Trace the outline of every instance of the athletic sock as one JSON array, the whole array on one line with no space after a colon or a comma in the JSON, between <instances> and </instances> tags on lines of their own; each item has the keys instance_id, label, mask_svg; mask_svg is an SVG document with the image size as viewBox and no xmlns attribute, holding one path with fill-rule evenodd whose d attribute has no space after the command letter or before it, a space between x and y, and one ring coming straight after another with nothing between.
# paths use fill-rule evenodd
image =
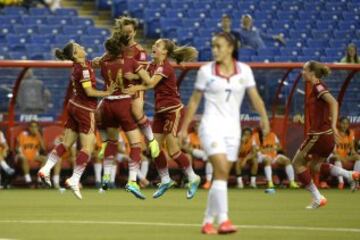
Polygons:
<instances>
[{"instance_id":1,"label":"athletic sock","mask_svg":"<svg viewBox=\"0 0 360 240\"><path fill-rule=\"evenodd\" d=\"M256 176L251 176L250 180L250 184L253 186L257 185L256 184Z\"/></svg>"},{"instance_id":2,"label":"athletic sock","mask_svg":"<svg viewBox=\"0 0 360 240\"><path fill-rule=\"evenodd\" d=\"M101 182L101 176L102 168L102 164L100 163L95 163L94 165L95 181L96 182Z\"/></svg>"},{"instance_id":3,"label":"athletic sock","mask_svg":"<svg viewBox=\"0 0 360 240\"><path fill-rule=\"evenodd\" d=\"M111 172L110 175L110 181L111 183L115 183L117 172L117 164L115 163L116 164L112 164L110 171Z\"/></svg>"},{"instance_id":4,"label":"athletic sock","mask_svg":"<svg viewBox=\"0 0 360 240\"><path fill-rule=\"evenodd\" d=\"M60 186L60 176L58 175L53 175L53 184L55 188L61 187Z\"/></svg>"},{"instance_id":5,"label":"athletic sock","mask_svg":"<svg viewBox=\"0 0 360 240\"><path fill-rule=\"evenodd\" d=\"M0 163L1 168L6 172L8 172L11 168L10 167L5 160L1 160Z\"/></svg>"},{"instance_id":6,"label":"athletic sock","mask_svg":"<svg viewBox=\"0 0 360 240\"><path fill-rule=\"evenodd\" d=\"M66 153L66 149L64 145L63 144L59 144L53 149L49 155L47 160L45 164L42 168L46 173L47 174L49 174L51 170L56 164L62 156Z\"/></svg>"},{"instance_id":7,"label":"athletic sock","mask_svg":"<svg viewBox=\"0 0 360 240\"><path fill-rule=\"evenodd\" d=\"M145 137L148 141L152 141L154 138L154 137L150 122L146 116L145 115L138 121L138 125L141 130L141 131Z\"/></svg>"},{"instance_id":8,"label":"athletic sock","mask_svg":"<svg viewBox=\"0 0 360 240\"><path fill-rule=\"evenodd\" d=\"M313 197L316 201L320 201L321 197L321 195L318 189L314 183L311 178L310 172L307 168L304 172L297 174L299 180L306 188L311 193Z\"/></svg>"},{"instance_id":9,"label":"athletic sock","mask_svg":"<svg viewBox=\"0 0 360 240\"><path fill-rule=\"evenodd\" d=\"M265 175L268 182L272 182L272 169L270 165L266 166L264 168Z\"/></svg>"},{"instance_id":10,"label":"athletic sock","mask_svg":"<svg viewBox=\"0 0 360 240\"><path fill-rule=\"evenodd\" d=\"M25 174L24 176L26 184L27 183L31 183L32 181L30 174Z\"/></svg>"},{"instance_id":11,"label":"athletic sock","mask_svg":"<svg viewBox=\"0 0 360 240\"><path fill-rule=\"evenodd\" d=\"M224 180L214 180L212 184L211 189L213 189L214 198L213 199L216 211L217 212L218 222L220 224L228 220L228 205L227 186L227 182Z\"/></svg>"},{"instance_id":12,"label":"athletic sock","mask_svg":"<svg viewBox=\"0 0 360 240\"><path fill-rule=\"evenodd\" d=\"M136 181L137 179L138 170L140 169L141 153L141 148L139 147L131 147L130 153L129 172L129 181Z\"/></svg>"},{"instance_id":13,"label":"athletic sock","mask_svg":"<svg viewBox=\"0 0 360 240\"><path fill-rule=\"evenodd\" d=\"M323 163L322 165L321 163L320 171L321 175L325 175L325 176L330 174L330 175L338 177L341 176L346 178L347 180L352 181L352 172L339 167L333 165L328 163Z\"/></svg>"},{"instance_id":14,"label":"athletic sock","mask_svg":"<svg viewBox=\"0 0 360 240\"><path fill-rule=\"evenodd\" d=\"M193 169L188 158L183 152L180 151L170 156L174 159L174 160L184 171L189 181L193 181L195 180L197 176L193 170Z\"/></svg>"},{"instance_id":15,"label":"athletic sock","mask_svg":"<svg viewBox=\"0 0 360 240\"><path fill-rule=\"evenodd\" d=\"M143 178L145 179L147 176L149 168L149 161L147 159L143 159L141 162L141 166L140 171Z\"/></svg>"},{"instance_id":16,"label":"athletic sock","mask_svg":"<svg viewBox=\"0 0 360 240\"><path fill-rule=\"evenodd\" d=\"M161 150L159 156L155 158L154 162L158 172L161 179L161 183L169 183L171 180L169 174L167 163L167 159L165 153L162 151Z\"/></svg>"},{"instance_id":17,"label":"athletic sock","mask_svg":"<svg viewBox=\"0 0 360 240\"><path fill-rule=\"evenodd\" d=\"M342 164L341 161L336 161L335 160L334 165L340 168L342 168ZM344 179L343 176L338 176L338 182L340 183L344 183Z\"/></svg>"},{"instance_id":18,"label":"athletic sock","mask_svg":"<svg viewBox=\"0 0 360 240\"><path fill-rule=\"evenodd\" d=\"M206 177L206 181L211 182L213 173L213 167L211 163L210 162L206 162L205 169Z\"/></svg>"},{"instance_id":19,"label":"athletic sock","mask_svg":"<svg viewBox=\"0 0 360 240\"><path fill-rule=\"evenodd\" d=\"M81 150L78 154L75 162L76 164L73 171L73 175L71 176L71 180L76 184L80 182L80 179L82 175L85 170L87 164L90 159L90 156L85 152Z\"/></svg>"},{"instance_id":20,"label":"athletic sock","mask_svg":"<svg viewBox=\"0 0 360 240\"><path fill-rule=\"evenodd\" d=\"M285 169L286 173L288 177L288 180L291 182L293 182L295 178L294 175L294 170L292 165L290 164L286 166Z\"/></svg>"}]
</instances>

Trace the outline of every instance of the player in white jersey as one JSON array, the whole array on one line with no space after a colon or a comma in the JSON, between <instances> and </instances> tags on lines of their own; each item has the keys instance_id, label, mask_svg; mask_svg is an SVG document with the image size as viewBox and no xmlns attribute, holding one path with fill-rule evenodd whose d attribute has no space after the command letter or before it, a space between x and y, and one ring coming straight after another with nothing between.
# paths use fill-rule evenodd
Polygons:
<instances>
[{"instance_id":1,"label":"player in white jersey","mask_svg":"<svg viewBox=\"0 0 360 240\"><path fill-rule=\"evenodd\" d=\"M182 139L185 139L188 127L197 109L203 94L205 98L205 110L201 122L199 133L204 149L209 157L214 169L214 179L209 192L206 211L202 229L202 233L207 234L223 234L236 232L236 228L231 222L228 217L227 180L232 165L237 159L241 136L240 117L240 107L246 91L256 111L261 115L261 125L265 134L269 133L269 123L264 104L256 88L255 82L251 68L247 65L236 61L234 57L234 52L236 52L236 44L231 36L227 33L219 33L213 37L212 44L212 51L215 61L209 63L201 67L198 73L194 91L188 104L188 108L180 135ZM219 225L218 231L213 225L216 218Z\"/></svg>"}]
</instances>

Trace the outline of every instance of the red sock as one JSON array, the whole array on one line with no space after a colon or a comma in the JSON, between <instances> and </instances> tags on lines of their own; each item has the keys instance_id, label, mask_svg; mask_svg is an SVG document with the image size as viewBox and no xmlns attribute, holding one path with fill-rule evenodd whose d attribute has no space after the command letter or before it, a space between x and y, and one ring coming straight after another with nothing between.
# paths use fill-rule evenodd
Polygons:
<instances>
[{"instance_id":1,"label":"red sock","mask_svg":"<svg viewBox=\"0 0 360 240\"><path fill-rule=\"evenodd\" d=\"M118 151L118 146L116 141L108 141L106 147L104 155L105 158L115 158L116 155Z\"/></svg>"},{"instance_id":2,"label":"red sock","mask_svg":"<svg viewBox=\"0 0 360 240\"><path fill-rule=\"evenodd\" d=\"M54 150L55 150L55 151L58 157L59 155L60 159L66 152L67 151L65 146L63 146L65 145L61 143L57 145Z\"/></svg>"},{"instance_id":3,"label":"red sock","mask_svg":"<svg viewBox=\"0 0 360 240\"><path fill-rule=\"evenodd\" d=\"M130 153L130 157L131 161L130 165L139 165L139 164L141 160L141 148L139 147L131 147Z\"/></svg>"},{"instance_id":4,"label":"red sock","mask_svg":"<svg viewBox=\"0 0 360 240\"><path fill-rule=\"evenodd\" d=\"M321 165L320 170L320 174L321 176L325 176L325 177L330 175L330 172L332 165L328 163L324 163L322 164Z\"/></svg>"},{"instance_id":5,"label":"red sock","mask_svg":"<svg viewBox=\"0 0 360 240\"><path fill-rule=\"evenodd\" d=\"M160 151L160 153L158 157L154 160L156 167L158 170L167 168L167 159L165 153L162 151Z\"/></svg>"},{"instance_id":6,"label":"red sock","mask_svg":"<svg viewBox=\"0 0 360 240\"><path fill-rule=\"evenodd\" d=\"M82 150L80 151L79 152L76 159L76 165L78 166L80 165L85 166L89 160L90 158L90 157L87 153Z\"/></svg>"},{"instance_id":7,"label":"red sock","mask_svg":"<svg viewBox=\"0 0 360 240\"><path fill-rule=\"evenodd\" d=\"M181 168L185 169L189 167L190 166L190 162L188 158L183 152L180 151L176 153L171 156L171 158L173 158Z\"/></svg>"},{"instance_id":8,"label":"red sock","mask_svg":"<svg viewBox=\"0 0 360 240\"><path fill-rule=\"evenodd\" d=\"M311 175L309 170L307 168L305 171L299 174L297 174L298 179L304 186L308 186L311 182Z\"/></svg>"}]
</instances>

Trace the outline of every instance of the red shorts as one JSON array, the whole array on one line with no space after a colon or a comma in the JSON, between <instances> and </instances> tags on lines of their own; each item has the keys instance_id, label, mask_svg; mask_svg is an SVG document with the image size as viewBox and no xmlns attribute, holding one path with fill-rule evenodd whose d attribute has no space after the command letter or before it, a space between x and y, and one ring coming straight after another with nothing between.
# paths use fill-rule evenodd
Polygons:
<instances>
[{"instance_id":1,"label":"red shorts","mask_svg":"<svg viewBox=\"0 0 360 240\"><path fill-rule=\"evenodd\" d=\"M104 127L109 128L117 128L121 127L123 131L127 132L136 129L137 125L135 120L132 114L131 105L131 97L128 98L112 100L105 99L103 103L102 110L102 123Z\"/></svg>"},{"instance_id":2,"label":"red shorts","mask_svg":"<svg viewBox=\"0 0 360 240\"><path fill-rule=\"evenodd\" d=\"M300 151L303 152L304 156L310 157L311 156L317 157L326 158L333 152L335 145L334 137L332 133L330 134L312 135L308 135L307 137L303 143L300 148Z\"/></svg>"},{"instance_id":3,"label":"red shorts","mask_svg":"<svg viewBox=\"0 0 360 240\"><path fill-rule=\"evenodd\" d=\"M70 100L67 106L67 113L68 117L66 122L65 124L65 128L68 128L78 133L84 133L86 134L95 132L95 110L85 107L74 102Z\"/></svg>"},{"instance_id":4,"label":"red shorts","mask_svg":"<svg viewBox=\"0 0 360 240\"><path fill-rule=\"evenodd\" d=\"M171 110L158 113L155 113L153 121L153 126L152 126L154 134L155 133L168 134L172 133L175 136L177 136L177 133L180 131L182 124L184 116L184 109L183 107L179 107L179 108Z\"/></svg>"}]
</instances>

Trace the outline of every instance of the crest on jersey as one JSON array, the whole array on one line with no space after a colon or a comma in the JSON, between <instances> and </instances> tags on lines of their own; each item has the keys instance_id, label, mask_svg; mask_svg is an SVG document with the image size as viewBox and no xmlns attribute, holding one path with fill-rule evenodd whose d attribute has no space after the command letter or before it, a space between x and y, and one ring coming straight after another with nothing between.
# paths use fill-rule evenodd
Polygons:
<instances>
[{"instance_id":1,"label":"crest on jersey","mask_svg":"<svg viewBox=\"0 0 360 240\"><path fill-rule=\"evenodd\" d=\"M316 86L317 91L320 92L324 91L325 89L326 88L322 85L320 84Z\"/></svg>"},{"instance_id":2,"label":"crest on jersey","mask_svg":"<svg viewBox=\"0 0 360 240\"><path fill-rule=\"evenodd\" d=\"M84 79L86 79L90 78L90 74L89 70L85 69L87 70L84 70L82 71Z\"/></svg>"}]
</instances>

